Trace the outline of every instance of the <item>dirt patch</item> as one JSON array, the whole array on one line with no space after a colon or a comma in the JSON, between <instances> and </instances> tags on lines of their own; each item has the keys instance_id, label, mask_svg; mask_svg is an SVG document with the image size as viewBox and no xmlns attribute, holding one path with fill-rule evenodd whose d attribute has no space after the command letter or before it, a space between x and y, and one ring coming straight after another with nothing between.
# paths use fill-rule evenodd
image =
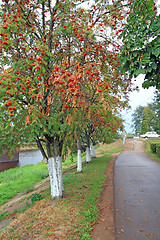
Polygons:
<instances>
[{"instance_id":1,"label":"dirt patch","mask_svg":"<svg viewBox=\"0 0 160 240\"><path fill-rule=\"evenodd\" d=\"M114 240L114 211L113 188L113 171L115 160L119 153L115 153L117 154L112 154L112 158L110 161L106 170L106 183L104 184L104 188L102 194L100 198L99 210L100 218L98 222L93 227L92 235L93 239L98 240L106 240L106 239L110 240Z\"/></svg>"},{"instance_id":2,"label":"dirt patch","mask_svg":"<svg viewBox=\"0 0 160 240\"><path fill-rule=\"evenodd\" d=\"M5 218L6 219L0 221L0 232L4 229L8 227L12 222L20 216L22 210L26 207L28 200L28 199L32 194L37 193L41 193L48 188L50 184L49 177L47 177L34 185L33 188L34 190L26 194L22 193L17 194L16 196L6 203L1 206L0 207L0 214L4 213L4 212L9 215ZM72 169L76 168L76 167L75 163L74 165L66 169L64 175L71 171Z\"/></svg>"},{"instance_id":3,"label":"dirt patch","mask_svg":"<svg viewBox=\"0 0 160 240\"><path fill-rule=\"evenodd\" d=\"M23 210L26 206L28 201L28 199L31 195L35 193L39 193L48 188L49 186L49 178L45 178L47 179L44 179L40 182L34 185L34 188L35 190L26 194L22 193L20 193L13 198L5 204L4 203L1 207L0 205L0 214L4 213L4 212L8 215L4 220L0 221L0 233L4 228L8 227L20 214L22 209Z\"/></svg>"},{"instance_id":4,"label":"dirt patch","mask_svg":"<svg viewBox=\"0 0 160 240\"><path fill-rule=\"evenodd\" d=\"M139 139L135 139L134 142L134 151L144 151L145 149L145 142L143 140Z\"/></svg>"},{"instance_id":5,"label":"dirt patch","mask_svg":"<svg viewBox=\"0 0 160 240\"><path fill-rule=\"evenodd\" d=\"M124 147L124 151L144 151L145 149L145 141L144 141L141 139L126 139L126 141Z\"/></svg>"}]
</instances>

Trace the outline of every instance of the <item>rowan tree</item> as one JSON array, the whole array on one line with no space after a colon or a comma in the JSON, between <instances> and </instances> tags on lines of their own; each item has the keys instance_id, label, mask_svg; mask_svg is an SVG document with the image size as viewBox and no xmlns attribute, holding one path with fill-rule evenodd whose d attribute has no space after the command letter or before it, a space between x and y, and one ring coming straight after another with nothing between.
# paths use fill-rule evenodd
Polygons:
<instances>
[{"instance_id":1,"label":"rowan tree","mask_svg":"<svg viewBox=\"0 0 160 240\"><path fill-rule=\"evenodd\" d=\"M1 86L0 97L1 95L1 136L3 137L2 148L8 147L12 150L26 141L36 141L38 146L47 162L49 171L52 197L61 197L63 192L62 169L62 153L64 138L68 130L68 122L73 113L74 109L89 110L91 106L100 100L104 104L110 105L110 109L114 111L120 105L125 107L127 100L127 94L130 89L130 80L126 74L122 74L117 72L119 64L117 58L119 51L119 44L114 40L114 36L108 34L115 25L120 33L121 22L126 14L125 9L122 13L123 2L116 1L112 3L109 1L96 1L87 8L82 7L83 1L53 1L31 0L13 1L3 0L2 8L0 34L1 38L0 54L2 69L0 82Z\"/></svg>"}]
</instances>

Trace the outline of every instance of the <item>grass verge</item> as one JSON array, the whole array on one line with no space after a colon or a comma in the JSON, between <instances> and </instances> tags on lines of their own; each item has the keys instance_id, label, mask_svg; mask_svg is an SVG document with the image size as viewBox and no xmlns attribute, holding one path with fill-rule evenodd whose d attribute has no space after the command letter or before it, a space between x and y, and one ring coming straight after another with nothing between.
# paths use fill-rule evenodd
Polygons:
<instances>
[{"instance_id":1,"label":"grass verge","mask_svg":"<svg viewBox=\"0 0 160 240\"><path fill-rule=\"evenodd\" d=\"M29 165L19 168L15 168L2 172L0 172L0 206L8 201L19 193L23 193L21 192L27 193L33 191L33 185L48 176L48 169L46 165L47 164L41 163L43 164L33 165ZM110 144L99 144L96 149L96 155L110 155L113 153L119 152L123 151L122 140L118 140ZM77 157L76 155L70 155L63 163L63 172L65 172L68 167L73 165L76 163ZM82 160L84 160L86 155L82 152Z\"/></svg>"},{"instance_id":2,"label":"grass verge","mask_svg":"<svg viewBox=\"0 0 160 240\"><path fill-rule=\"evenodd\" d=\"M150 143L153 142L159 142L160 144L160 138L155 138L157 139L149 139L145 141L145 151L149 156L157 161L160 161L160 157L158 157L158 155L154 153L151 152Z\"/></svg>"},{"instance_id":3,"label":"grass verge","mask_svg":"<svg viewBox=\"0 0 160 240\"><path fill-rule=\"evenodd\" d=\"M92 159L92 162L87 164L85 163L83 167L83 173L77 174L75 169L64 176L64 186L65 190L66 198L58 201L50 199L50 193L49 191L45 198L40 200L40 194L33 205L25 212L18 217L15 222L10 225L7 230L3 231L0 235L0 239L65 239L69 240L74 239L79 239L83 240L92 239L92 237L90 233L92 229L92 225L98 220L98 201L101 191L102 193L103 182L105 181L106 177L104 172L111 157L101 157Z\"/></svg>"},{"instance_id":4,"label":"grass verge","mask_svg":"<svg viewBox=\"0 0 160 240\"><path fill-rule=\"evenodd\" d=\"M19 168L13 168L0 173L0 205L1 205L7 202L16 195L21 192L27 193L33 190L33 185L48 176L48 169L46 165L47 164L39 164L37 165L30 165Z\"/></svg>"},{"instance_id":5,"label":"grass verge","mask_svg":"<svg viewBox=\"0 0 160 240\"><path fill-rule=\"evenodd\" d=\"M110 144L99 144L97 148L96 149L96 155L100 155L104 154L109 156L114 153L122 152L123 150L123 142L120 138L119 140L117 140Z\"/></svg>"}]
</instances>

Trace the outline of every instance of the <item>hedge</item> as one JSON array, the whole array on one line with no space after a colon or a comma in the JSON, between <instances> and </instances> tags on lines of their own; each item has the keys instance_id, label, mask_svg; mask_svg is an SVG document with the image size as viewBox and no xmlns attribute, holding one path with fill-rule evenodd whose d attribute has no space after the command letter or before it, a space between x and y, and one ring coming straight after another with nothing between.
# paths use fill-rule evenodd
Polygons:
<instances>
[{"instance_id":1,"label":"hedge","mask_svg":"<svg viewBox=\"0 0 160 240\"><path fill-rule=\"evenodd\" d=\"M152 153L156 153L159 157L160 155L160 143L158 142L152 142L151 141L150 146Z\"/></svg>"},{"instance_id":2,"label":"hedge","mask_svg":"<svg viewBox=\"0 0 160 240\"><path fill-rule=\"evenodd\" d=\"M160 155L160 143L156 145L156 152L159 157Z\"/></svg>"}]
</instances>

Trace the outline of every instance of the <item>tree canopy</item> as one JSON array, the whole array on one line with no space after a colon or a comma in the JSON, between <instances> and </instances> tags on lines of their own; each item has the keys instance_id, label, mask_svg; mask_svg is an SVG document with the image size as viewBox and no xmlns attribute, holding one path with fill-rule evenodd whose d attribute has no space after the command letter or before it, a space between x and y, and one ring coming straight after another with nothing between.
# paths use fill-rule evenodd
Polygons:
<instances>
[{"instance_id":1,"label":"tree canopy","mask_svg":"<svg viewBox=\"0 0 160 240\"><path fill-rule=\"evenodd\" d=\"M143 84L143 88L148 88L151 86L155 86L158 90L160 87L160 79L159 81L160 73L160 17L157 12L157 8L155 4L156 1L152 0L136 0L132 2L132 3L129 15L123 31L120 37L123 43L121 50L121 54L120 61L121 65L122 65L120 69L124 71L128 71L130 73L130 77L136 77L140 74L145 74L145 80Z\"/></svg>"}]
</instances>

